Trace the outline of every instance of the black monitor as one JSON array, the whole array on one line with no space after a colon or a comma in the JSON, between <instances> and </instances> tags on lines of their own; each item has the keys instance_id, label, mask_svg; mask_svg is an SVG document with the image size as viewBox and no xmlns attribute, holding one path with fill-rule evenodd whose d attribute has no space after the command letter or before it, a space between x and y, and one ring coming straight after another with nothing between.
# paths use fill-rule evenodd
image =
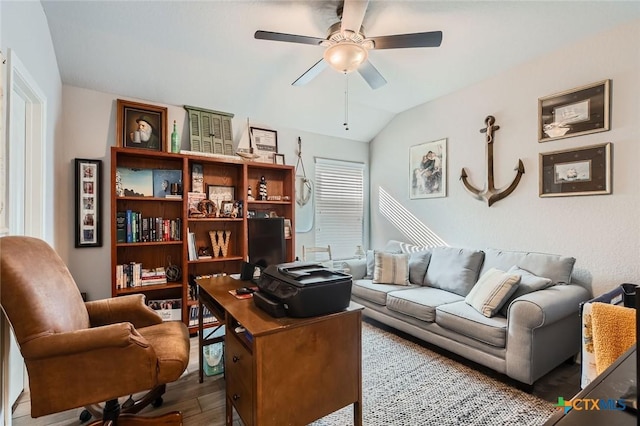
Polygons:
<instances>
[{"instance_id":1,"label":"black monitor","mask_svg":"<svg viewBox=\"0 0 640 426\"><path fill-rule=\"evenodd\" d=\"M286 262L286 248L284 234L284 218L248 218L248 247L249 263L256 265L263 269L268 266L274 264L280 264Z\"/></svg>"}]
</instances>

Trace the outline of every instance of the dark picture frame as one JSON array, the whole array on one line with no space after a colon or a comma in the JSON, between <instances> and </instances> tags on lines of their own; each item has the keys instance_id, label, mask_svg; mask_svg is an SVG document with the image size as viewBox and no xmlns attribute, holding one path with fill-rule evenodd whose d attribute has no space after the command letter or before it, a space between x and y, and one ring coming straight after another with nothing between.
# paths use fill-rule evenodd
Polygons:
<instances>
[{"instance_id":1,"label":"dark picture frame","mask_svg":"<svg viewBox=\"0 0 640 426\"><path fill-rule=\"evenodd\" d=\"M612 187L611 183L612 169L611 159L612 143L609 143L594 145L579 148L543 153L539 153L539 197L547 197L612 194Z\"/></svg>"},{"instance_id":2,"label":"dark picture frame","mask_svg":"<svg viewBox=\"0 0 640 426\"><path fill-rule=\"evenodd\" d=\"M409 159L410 165L408 178L410 199L416 199L446 197L447 185L447 137L443 139L411 146L409 150Z\"/></svg>"},{"instance_id":3,"label":"dark picture frame","mask_svg":"<svg viewBox=\"0 0 640 426\"><path fill-rule=\"evenodd\" d=\"M538 141L543 142L610 130L610 112L611 80L605 80L544 97L538 100Z\"/></svg>"},{"instance_id":4,"label":"dark picture frame","mask_svg":"<svg viewBox=\"0 0 640 426\"><path fill-rule=\"evenodd\" d=\"M140 149L145 149L160 152L167 151L167 108L159 106L117 99L117 127L116 132L117 142L117 146L122 147ZM151 129L150 135L146 135L147 129Z\"/></svg>"},{"instance_id":5,"label":"dark picture frame","mask_svg":"<svg viewBox=\"0 0 640 426\"><path fill-rule=\"evenodd\" d=\"M254 161L274 164L274 156L278 153L277 136L277 131L255 127L250 127L249 142L254 154L257 155Z\"/></svg>"},{"instance_id":6,"label":"dark picture frame","mask_svg":"<svg viewBox=\"0 0 640 426\"><path fill-rule=\"evenodd\" d=\"M102 160L82 159L75 158L75 248L96 247L102 247Z\"/></svg>"}]
</instances>

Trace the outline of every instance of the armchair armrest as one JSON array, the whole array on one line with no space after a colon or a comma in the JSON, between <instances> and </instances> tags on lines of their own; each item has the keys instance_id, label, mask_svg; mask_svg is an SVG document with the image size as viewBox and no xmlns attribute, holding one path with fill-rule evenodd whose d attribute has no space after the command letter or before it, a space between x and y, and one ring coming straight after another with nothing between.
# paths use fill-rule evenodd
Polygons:
<instances>
[{"instance_id":1,"label":"armchair armrest","mask_svg":"<svg viewBox=\"0 0 640 426\"><path fill-rule=\"evenodd\" d=\"M39 336L22 345L21 350L25 359L33 360L82 354L95 350L124 348L133 344L143 348L148 348L149 344L134 328L131 323L121 323L63 333L56 333Z\"/></svg>"},{"instance_id":2,"label":"armchair armrest","mask_svg":"<svg viewBox=\"0 0 640 426\"><path fill-rule=\"evenodd\" d=\"M361 259L350 259L344 260L339 263L336 261L340 268L351 275L353 280L363 279L366 275L367 267L366 258Z\"/></svg>"},{"instance_id":3,"label":"armchair armrest","mask_svg":"<svg viewBox=\"0 0 640 426\"><path fill-rule=\"evenodd\" d=\"M156 312L145 304L145 296L142 294L132 294L118 297L86 302L85 303L90 320L91 326L94 327L124 322L132 323L135 328L139 328L161 323L162 319Z\"/></svg>"}]
</instances>

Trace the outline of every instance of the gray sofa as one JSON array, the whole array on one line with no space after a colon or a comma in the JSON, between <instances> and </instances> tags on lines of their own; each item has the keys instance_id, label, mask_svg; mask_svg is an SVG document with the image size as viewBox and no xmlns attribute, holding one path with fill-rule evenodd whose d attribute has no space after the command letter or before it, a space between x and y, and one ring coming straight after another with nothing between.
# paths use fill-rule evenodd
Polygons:
<instances>
[{"instance_id":1,"label":"gray sofa","mask_svg":"<svg viewBox=\"0 0 640 426\"><path fill-rule=\"evenodd\" d=\"M575 258L548 254L491 249L479 250L445 247L421 248L391 240L383 251L389 253L406 253L396 257L406 259L408 280L400 285L380 282L385 273L374 260L374 252L368 251L366 259L346 260L341 267L353 276L352 300L364 306L364 315L504 374L520 382L530 385L554 368L580 351L580 321L578 313L579 305L590 298L589 290L570 281ZM493 306L494 312L489 316L470 304L469 294L478 281L490 276L490 272L516 275L517 284L511 289L502 306ZM394 265L394 273L403 269Z\"/></svg>"}]
</instances>

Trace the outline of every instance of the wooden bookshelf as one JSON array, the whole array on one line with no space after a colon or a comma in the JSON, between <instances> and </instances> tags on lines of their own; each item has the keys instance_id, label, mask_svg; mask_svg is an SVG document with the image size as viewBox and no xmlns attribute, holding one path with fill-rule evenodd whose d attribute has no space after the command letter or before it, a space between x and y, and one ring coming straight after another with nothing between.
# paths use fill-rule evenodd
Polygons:
<instances>
[{"instance_id":1,"label":"wooden bookshelf","mask_svg":"<svg viewBox=\"0 0 640 426\"><path fill-rule=\"evenodd\" d=\"M207 275L240 273L242 262L248 257L247 230L247 212L251 211L281 216L291 221L291 230L295 229L294 182L294 168L290 166L241 161L238 157L215 157L190 154L186 155L118 147L111 147L111 244L112 296L136 293L144 293L147 300L182 299L182 320L189 325L190 306L197 302L190 298L189 285L190 277ZM194 164L201 166L203 172L202 189L207 194L208 185L232 187L235 200L242 203L242 217L189 217L188 193L193 190L192 173ZM122 195L122 184L115 181L118 168L142 170L180 170L182 178L182 199L145 195ZM180 223L179 240L151 241L142 237L138 242L118 241L117 218L118 212L140 212L141 217L170 219ZM180 267L181 275L179 280L162 284L117 288L117 266L132 263L142 263L142 268L166 267L170 264ZM194 233L196 248L206 247L212 249L210 231L226 233L229 238L228 250L225 257L219 254L208 259L189 259L188 232ZM257 200L257 185L262 175L266 177L268 194L278 199L265 201ZM287 262L295 259L295 232L287 238ZM256 200L250 201L247 196L249 185ZM188 327L193 334L197 331L197 325Z\"/></svg>"}]
</instances>

